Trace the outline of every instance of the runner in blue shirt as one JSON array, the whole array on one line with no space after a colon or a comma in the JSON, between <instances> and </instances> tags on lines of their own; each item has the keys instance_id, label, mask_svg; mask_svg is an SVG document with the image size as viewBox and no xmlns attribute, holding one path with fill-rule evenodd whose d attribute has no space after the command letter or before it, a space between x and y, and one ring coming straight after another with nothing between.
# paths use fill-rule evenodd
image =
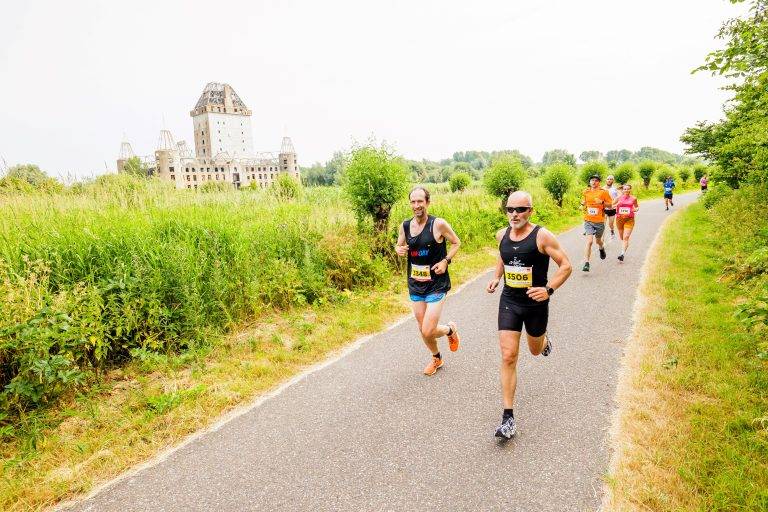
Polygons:
<instances>
[{"instance_id":1,"label":"runner in blue shirt","mask_svg":"<svg viewBox=\"0 0 768 512\"><path fill-rule=\"evenodd\" d=\"M674 181L671 176L667 176L667 177L663 184L665 206L666 210L669 210L669 206L674 206L673 201L673 190L675 187Z\"/></svg>"}]
</instances>

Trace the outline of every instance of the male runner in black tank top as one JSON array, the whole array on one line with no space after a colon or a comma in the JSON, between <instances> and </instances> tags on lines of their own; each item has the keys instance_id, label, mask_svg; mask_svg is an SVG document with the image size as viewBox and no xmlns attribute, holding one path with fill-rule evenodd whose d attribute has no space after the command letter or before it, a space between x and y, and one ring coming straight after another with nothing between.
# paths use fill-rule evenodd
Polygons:
<instances>
[{"instance_id":1,"label":"male runner in black tank top","mask_svg":"<svg viewBox=\"0 0 768 512\"><path fill-rule=\"evenodd\" d=\"M424 187L415 187L408 196L414 216L400 225L398 240L395 248L398 255L408 257L408 286L414 315L418 323L423 341L433 357L423 371L428 376L434 375L443 364L443 360L437 346L437 338L447 335L450 351L457 351L460 343L455 322L444 325L438 324L446 295L451 286L448 270L448 266L459 249L460 241L448 223L443 219L428 215L429 193ZM446 251L446 239L451 243L450 249Z\"/></svg>"},{"instance_id":2,"label":"male runner in black tank top","mask_svg":"<svg viewBox=\"0 0 768 512\"><path fill-rule=\"evenodd\" d=\"M533 209L531 196L528 192L518 191L509 196L506 207L509 226L498 231L496 236L499 243L500 252L497 262L495 275L486 288L489 293L494 293L502 279L504 279L498 314L499 341L501 352L501 380L503 404L502 421L494 436L508 439L516 433L513 405L517 381L516 365L518 358L520 338L525 327L529 349L533 355L549 355L553 346L546 335L549 298L570 276L572 269L569 259L552 233L540 226L531 224L529 220ZM546 278L550 258L557 264L558 269L551 279Z\"/></svg>"}]
</instances>

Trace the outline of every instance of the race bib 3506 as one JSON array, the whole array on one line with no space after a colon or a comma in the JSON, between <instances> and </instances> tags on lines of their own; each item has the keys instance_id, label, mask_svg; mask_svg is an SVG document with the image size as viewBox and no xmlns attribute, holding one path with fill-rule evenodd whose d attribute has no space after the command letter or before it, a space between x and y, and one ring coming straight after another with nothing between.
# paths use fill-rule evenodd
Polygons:
<instances>
[{"instance_id":1,"label":"race bib 3506","mask_svg":"<svg viewBox=\"0 0 768 512\"><path fill-rule=\"evenodd\" d=\"M515 266L509 265L504 265L504 276L506 285L515 288L527 288L532 286L532 267Z\"/></svg>"}]
</instances>

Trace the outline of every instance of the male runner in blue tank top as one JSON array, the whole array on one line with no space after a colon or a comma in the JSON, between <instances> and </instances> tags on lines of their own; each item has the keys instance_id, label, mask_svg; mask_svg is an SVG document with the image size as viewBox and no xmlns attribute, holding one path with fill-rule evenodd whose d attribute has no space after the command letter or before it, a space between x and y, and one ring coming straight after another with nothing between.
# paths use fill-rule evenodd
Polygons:
<instances>
[{"instance_id":1,"label":"male runner in blue tank top","mask_svg":"<svg viewBox=\"0 0 768 512\"><path fill-rule=\"evenodd\" d=\"M460 340L455 322L450 322L446 325L438 324L446 295L451 287L448 266L460 247L460 241L448 223L443 219L428 215L428 209L430 198L429 192L423 187L415 187L408 196L413 213L413 218L405 221L400 225L398 239L395 249L398 255L408 257L408 286L414 314L424 343L432 355L430 363L424 368L424 375L433 376L444 363L437 345L437 338L447 335L450 351L458 350ZM446 239L451 243L450 250L446 250Z\"/></svg>"},{"instance_id":2,"label":"male runner in blue tank top","mask_svg":"<svg viewBox=\"0 0 768 512\"><path fill-rule=\"evenodd\" d=\"M543 227L532 224L529 220L533 210L531 194L519 190L509 196L506 207L509 226L498 231L496 237L499 243L500 254L497 262L495 274L487 286L487 292L494 293L503 277L503 290L500 298L498 318L499 341L501 352L501 381L503 404L502 422L495 432L496 437L510 439L516 432L513 405L517 381L516 368L522 331L525 327L529 349L533 355L549 356L553 346L546 335L549 298L567 279L573 270L566 254L553 234ZM550 257L557 264L558 269L549 281L547 276Z\"/></svg>"}]
</instances>

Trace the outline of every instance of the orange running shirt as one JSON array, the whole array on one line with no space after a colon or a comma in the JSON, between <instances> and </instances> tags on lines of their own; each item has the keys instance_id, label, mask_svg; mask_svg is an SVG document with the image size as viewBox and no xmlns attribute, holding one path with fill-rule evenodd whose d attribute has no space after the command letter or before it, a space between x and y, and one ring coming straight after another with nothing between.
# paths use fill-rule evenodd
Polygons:
<instances>
[{"instance_id":1,"label":"orange running shirt","mask_svg":"<svg viewBox=\"0 0 768 512\"><path fill-rule=\"evenodd\" d=\"M610 194L606 190L599 188L595 190L589 188L583 192L583 198L585 203L584 218L585 221L596 222L604 222L604 209L607 204L610 208L612 201Z\"/></svg>"}]
</instances>

